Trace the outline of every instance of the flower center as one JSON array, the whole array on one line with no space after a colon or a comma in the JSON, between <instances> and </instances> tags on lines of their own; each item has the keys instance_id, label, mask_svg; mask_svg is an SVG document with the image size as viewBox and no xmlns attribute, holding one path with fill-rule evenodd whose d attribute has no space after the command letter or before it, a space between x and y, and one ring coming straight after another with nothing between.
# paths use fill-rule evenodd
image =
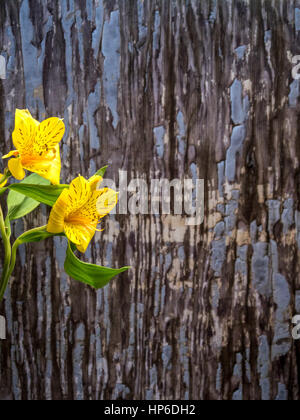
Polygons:
<instances>
[{"instance_id":1,"label":"flower center","mask_svg":"<svg viewBox=\"0 0 300 420\"><path fill-rule=\"evenodd\" d=\"M45 154L37 155L25 155L21 156L21 162L23 166L28 166L39 163L43 163L47 164L51 162L55 159L56 155L56 152L54 148L53 150L52 150Z\"/></svg>"},{"instance_id":2,"label":"flower center","mask_svg":"<svg viewBox=\"0 0 300 420\"><path fill-rule=\"evenodd\" d=\"M82 225L84 226L88 224L89 226L90 222L87 218L86 218L70 214L72 215L69 215L65 218L65 222L74 225Z\"/></svg>"}]
</instances>

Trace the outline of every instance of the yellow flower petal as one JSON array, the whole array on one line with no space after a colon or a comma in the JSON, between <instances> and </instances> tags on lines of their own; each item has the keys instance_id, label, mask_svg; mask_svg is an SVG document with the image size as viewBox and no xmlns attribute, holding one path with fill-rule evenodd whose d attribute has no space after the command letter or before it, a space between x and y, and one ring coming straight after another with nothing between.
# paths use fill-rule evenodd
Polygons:
<instances>
[{"instance_id":1,"label":"yellow flower petal","mask_svg":"<svg viewBox=\"0 0 300 420\"><path fill-rule=\"evenodd\" d=\"M9 152L8 154L3 156L2 159L6 159L11 157L14 156L15 156L15 157L19 155L19 152L16 150Z\"/></svg>"},{"instance_id":2,"label":"yellow flower petal","mask_svg":"<svg viewBox=\"0 0 300 420\"><path fill-rule=\"evenodd\" d=\"M57 185L60 183L61 164L60 147L58 144L55 147L56 155L55 159L51 162L51 165L49 170L43 177L49 180L52 184Z\"/></svg>"},{"instance_id":3,"label":"yellow flower petal","mask_svg":"<svg viewBox=\"0 0 300 420\"><path fill-rule=\"evenodd\" d=\"M54 205L51 211L47 227L47 232L55 234L64 232L64 225L65 213L66 213L69 201L69 190L65 189L60 196Z\"/></svg>"},{"instance_id":4,"label":"yellow flower petal","mask_svg":"<svg viewBox=\"0 0 300 420\"><path fill-rule=\"evenodd\" d=\"M15 123L18 124L19 124L20 120L23 120L29 122L37 127L40 123L35 119L32 116L28 109L23 110L17 109L16 108L15 119Z\"/></svg>"},{"instance_id":5,"label":"yellow flower petal","mask_svg":"<svg viewBox=\"0 0 300 420\"><path fill-rule=\"evenodd\" d=\"M91 177L88 182L89 182L90 187L92 191L95 191L99 186L103 180L103 178L102 177L98 175L95 175Z\"/></svg>"},{"instance_id":6,"label":"yellow flower petal","mask_svg":"<svg viewBox=\"0 0 300 420\"><path fill-rule=\"evenodd\" d=\"M59 184L60 180L61 165L60 150L59 145L56 145L54 149L43 157L26 156L22 158L22 164L24 168L30 171L38 174L44 178L48 180L55 185Z\"/></svg>"},{"instance_id":7,"label":"yellow flower petal","mask_svg":"<svg viewBox=\"0 0 300 420\"><path fill-rule=\"evenodd\" d=\"M25 172L21 163L21 159L19 158L13 158L9 160L8 165L10 171L14 178L18 179L16 180L20 180L24 179L25 175Z\"/></svg>"},{"instance_id":8,"label":"yellow flower petal","mask_svg":"<svg viewBox=\"0 0 300 420\"><path fill-rule=\"evenodd\" d=\"M68 214L76 212L79 209L88 201L91 192L89 184L87 180L81 176L80 176L75 179L74 179L70 185L69 192L69 199Z\"/></svg>"},{"instance_id":9,"label":"yellow flower petal","mask_svg":"<svg viewBox=\"0 0 300 420\"><path fill-rule=\"evenodd\" d=\"M99 191L98 190L99 196L97 199L96 206L99 217L100 218L104 217L112 211L117 204L118 200L118 194L117 192L113 190L108 188L105 188Z\"/></svg>"},{"instance_id":10,"label":"yellow flower petal","mask_svg":"<svg viewBox=\"0 0 300 420\"><path fill-rule=\"evenodd\" d=\"M77 210L70 213L67 218L67 221L74 224L90 225L93 224L97 225L99 221L99 215L97 211L97 206L96 206L98 198L102 193L98 191L94 191L89 194L86 202Z\"/></svg>"},{"instance_id":11,"label":"yellow flower petal","mask_svg":"<svg viewBox=\"0 0 300 420\"><path fill-rule=\"evenodd\" d=\"M31 151L33 143L37 128L39 126L39 122L34 119L31 115L28 110L18 110L17 108L15 115L15 129L12 135L13 143L16 148L21 154L28 153Z\"/></svg>"},{"instance_id":12,"label":"yellow flower petal","mask_svg":"<svg viewBox=\"0 0 300 420\"><path fill-rule=\"evenodd\" d=\"M3 188L7 183L7 179L6 181L0 184L0 188ZM3 176L4 175L0 173L0 181L1 179Z\"/></svg>"},{"instance_id":13,"label":"yellow flower petal","mask_svg":"<svg viewBox=\"0 0 300 420\"><path fill-rule=\"evenodd\" d=\"M85 253L85 252L94 236L95 235L97 223L93 225L88 226L86 225L78 225L69 223L65 223L65 233L69 240L75 244L77 248L80 252Z\"/></svg>"},{"instance_id":14,"label":"yellow flower petal","mask_svg":"<svg viewBox=\"0 0 300 420\"><path fill-rule=\"evenodd\" d=\"M36 135L33 142L33 154L42 155L49 152L52 149L61 141L64 135L65 131L65 126L62 120L56 117L54 118L50 118L40 123L37 128Z\"/></svg>"}]
</instances>

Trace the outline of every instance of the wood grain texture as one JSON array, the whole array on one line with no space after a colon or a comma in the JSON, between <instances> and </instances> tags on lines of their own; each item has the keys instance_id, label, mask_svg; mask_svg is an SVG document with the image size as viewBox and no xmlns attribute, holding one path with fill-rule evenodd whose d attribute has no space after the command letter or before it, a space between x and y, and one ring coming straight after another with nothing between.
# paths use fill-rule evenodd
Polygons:
<instances>
[{"instance_id":1,"label":"wood grain texture","mask_svg":"<svg viewBox=\"0 0 300 420\"><path fill-rule=\"evenodd\" d=\"M205 182L205 221L201 226L187 227L180 216L116 215L106 220L104 233L98 234L87 256L87 260L114 267L130 265L134 268L97 293L67 278L63 271L65 243L59 239L20 249L18 265L1 311L8 321L8 340L1 341L0 392L1 399L259 399L300 399L300 344L291 338L291 317L300 311L300 262L299 82L292 79L291 57L300 54L300 1L292 0L2 0L0 6L0 52L7 60L7 79L0 81L0 155L10 151L15 108L28 107L37 119L55 115L65 118L67 130L63 143L63 182L68 182L79 173L88 177L105 164L110 164L108 176L118 178L119 170L126 170L131 178L203 178ZM24 221L25 229L46 223L48 210L44 208ZM14 226L15 236L23 230L23 221Z\"/></svg>"}]
</instances>

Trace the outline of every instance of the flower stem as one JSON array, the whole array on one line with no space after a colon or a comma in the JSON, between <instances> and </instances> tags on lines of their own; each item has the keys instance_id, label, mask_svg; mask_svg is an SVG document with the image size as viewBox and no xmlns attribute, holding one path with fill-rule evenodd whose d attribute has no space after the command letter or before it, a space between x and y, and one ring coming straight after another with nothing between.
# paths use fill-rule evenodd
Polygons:
<instances>
[{"instance_id":1,"label":"flower stem","mask_svg":"<svg viewBox=\"0 0 300 420\"><path fill-rule=\"evenodd\" d=\"M4 275L3 283L1 283L0 294L0 302L1 302L4 296L10 277L15 267L17 251L19 244L17 239L12 248L11 255L11 259L9 267L7 272L5 276Z\"/></svg>"},{"instance_id":2,"label":"flower stem","mask_svg":"<svg viewBox=\"0 0 300 420\"><path fill-rule=\"evenodd\" d=\"M4 175L3 174L1 178L0 176L0 185L2 184L10 178L11 176L10 172L7 170L5 170Z\"/></svg>"},{"instance_id":3,"label":"flower stem","mask_svg":"<svg viewBox=\"0 0 300 420\"><path fill-rule=\"evenodd\" d=\"M30 236L31 235L35 233L43 232L46 230L46 226L42 226L42 227L35 228L25 232L17 238L12 247L10 257L9 265L6 270L5 274L3 277L3 281L1 281L0 292L0 303L3 298L6 289L10 278L13 272L15 267L18 247L22 244L27 242L31 242L33 241L32 236L31 236L31 240L26 241L26 237Z\"/></svg>"},{"instance_id":4,"label":"flower stem","mask_svg":"<svg viewBox=\"0 0 300 420\"><path fill-rule=\"evenodd\" d=\"M0 287L0 303L2 300L7 286L7 282L6 278L9 271L9 269L11 261L11 254L12 252L10 240L10 236L5 225L5 223L1 206L0 207L0 230L4 245L5 254L4 261L3 271L1 276Z\"/></svg>"}]
</instances>

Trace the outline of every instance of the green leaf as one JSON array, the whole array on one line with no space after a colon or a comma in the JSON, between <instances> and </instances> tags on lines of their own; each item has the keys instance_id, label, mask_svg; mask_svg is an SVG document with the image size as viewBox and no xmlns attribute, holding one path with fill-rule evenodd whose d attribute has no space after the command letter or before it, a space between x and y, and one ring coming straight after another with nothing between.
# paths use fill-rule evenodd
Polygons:
<instances>
[{"instance_id":1,"label":"green leaf","mask_svg":"<svg viewBox=\"0 0 300 420\"><path fill-rule=\"evenodd\" d=\"M104 177L105 174L108 167L109 166L105 166L102 168L98 171L97 171L95 175L99 176Z\"/></svg>"},{"instance_id":2,"label":"green leaf","mask_svg":"<svg viewBox=\"0 0 300 420\"><path fill-rule=\"evenodd\" d=\"M26 232L20 236L17 240L18 242L18 246L22 244L28 243L39 242L55 236L66 236L62 233L63 234L54 234L47 232L46 228L48 227L44 226L43 226Z\"/></svg>"},{"instance_id":3,"label":"green leaf","mask_svg":"<svg viewBox=\"0 0 300 420\"><path fill-rule=\"evenodd\" d=\"M112 279L119 274L127 271L131 267L124 267L120 269L115 269L107 268L91 264L85 263L81 261L75 256L73 251L75 248L75 246L69 242L66 257L65 263L64 267L67 274L75 280L79 281L92 287L97 290L102 288L107 285L110 281Z\"/></svg>"},{"instance_id":4,"label":"green leaf","mask_svg":"<svg viewBox=\"0 0 300 420\"><path fill-rule=\"evenodd\" d=\"M21 184L14 184L7 187L11 190L17 193L21 194L34 200L40 203L42 203L52 207L55 203L62 192L65 188L69 188L69 185L43 185Z\"/></svg>"},{"instance_id":5,"label":"green leaf","mask_svg":"<svg viewBox=\"0 0 300 420\"><path fill-rule=\"evenodd\" d=\"M50 182L36 174L33 174L28 177L18 184L13 184L7 187L11 190L10 191L7 198L7 204L8 212L7 217L10 221L15 220L21 218L30 213L39 206L40 203L32 198L23 195L20 191L23 188L27 189L31 186L35 187L39 185L46 185L50 184Z\"/></svg>"}]
</instances>

